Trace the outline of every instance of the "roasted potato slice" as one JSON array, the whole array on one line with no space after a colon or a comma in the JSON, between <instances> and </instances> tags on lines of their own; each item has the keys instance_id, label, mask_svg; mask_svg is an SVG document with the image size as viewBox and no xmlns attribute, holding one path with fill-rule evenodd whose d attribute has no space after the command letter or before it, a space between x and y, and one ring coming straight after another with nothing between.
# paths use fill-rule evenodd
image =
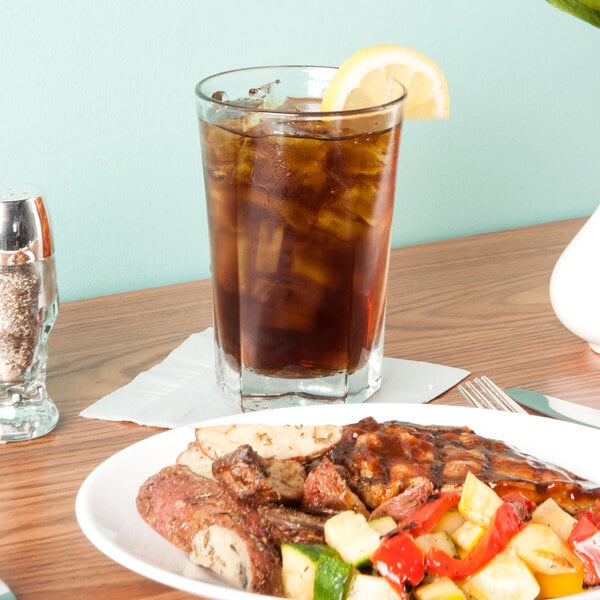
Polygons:
<instances>
[{"instance_id":1,"label":"roasted potato slice","mask_svg":"<svg viewBox=\"0 0 600 600\"><path fill-rule=\"evenodd\" d=\"M186 466L196 474L201 475L210 479L214 479L212 472L212 465L213 459L209 458L195 442L193 442L188 445L187 449L180 453L176 460L176 464Z\"/></svg>"},{"instance_id":2,"label":"roasted potato slice","mask_svg":"<svg viewBox=\"0 0 600 600\"><path fill-rule=\"evenodd\" d=\"M196 429L196 443L203 453L212 460L219 458L245 444L250 445L256 453L265 458L294 459L305 461L310 460L323 454L333 447L340 439L342 427L333 425L276 425L254 424L234 424L228 425L203 427Z\"/></svg>"}]
</instances>

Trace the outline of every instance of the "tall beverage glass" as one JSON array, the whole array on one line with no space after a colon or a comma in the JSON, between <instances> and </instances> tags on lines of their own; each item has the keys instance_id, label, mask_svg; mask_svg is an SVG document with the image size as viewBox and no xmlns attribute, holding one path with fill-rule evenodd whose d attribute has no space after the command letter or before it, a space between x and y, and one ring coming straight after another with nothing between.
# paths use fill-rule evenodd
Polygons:
<instances>
[{"instance_id":1,"label":"tall beverage glass","mask_svg":"<svg viewBox=\"0 0 600 600\"><path fill-rule=\"evenodd\" d=\"M379 388L381 379L387 274L399 143L405 94L388 104L367 109L321 113L320 100L336 69L327 67L281 66L243 69L221 73L202 80L196 87L210 239L217 380L227 393L240 399L242 411L325 402L363 402Z\"/></svg>"}]
</instances>

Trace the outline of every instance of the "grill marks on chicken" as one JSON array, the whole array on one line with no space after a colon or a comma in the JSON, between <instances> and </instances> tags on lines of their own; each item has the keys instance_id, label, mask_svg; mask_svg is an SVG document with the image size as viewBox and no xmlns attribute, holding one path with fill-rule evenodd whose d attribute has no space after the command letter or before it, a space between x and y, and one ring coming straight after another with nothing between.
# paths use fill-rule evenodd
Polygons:
<instances>
[{"instance_id":1,"label":"grill marks on chicken","mask_svg":"<svg viewBox=\"0 0 600 600\"><path fill-rule=\"evenodd\" d=\"M600 506L600 488L563 469L545 463L521 453L501 442L479 436L467 427L426 426L397 421L380 423L369 418L346 426L318 441L321 451L317 455L314 442L305 456L298 455L286 442L284 460L271 455L267 458L256 452L251 443L238 445L232 452L229 438L226 452L212 459L211 474L204 459L198 460L195 448L188 449L181 464L165 468L142 484L137 500L138 512L158 533L189 554L192 561L214 571L235 586L250 591L274 595L281 594L280 543L323 543L323 525L328 516L346 510L353 510L371 518L389 514L400 522L440 491L460 490L469 470L496 490L499 496L518 491L536 504L550 497L571 514ZM269 443L260 450L270 449L276 441L269 438Z\"/></svg>"},{"instance_id":2,"label":"grill marks on chicken","mask_svg":"<svg viewBox=\"0 0 600 600\"><path fill-rule=\"evenodd\" d=\"M336 464L343 466L349 472L349 485L372 510L400 494L422 479L428 479L436 490L461 490L466 473L470 471L501 495L512 492L519 492L537 504L550 496L564 509L573 514L583 509L591 509L600 497L600 487L596 487L566 470L543 462L519 452L502 442L482 437L466 427L426 426L394 421L379 423L370 417L344 428L340 442L329 452L329 458Z\"/></svg>"}]
</instances>

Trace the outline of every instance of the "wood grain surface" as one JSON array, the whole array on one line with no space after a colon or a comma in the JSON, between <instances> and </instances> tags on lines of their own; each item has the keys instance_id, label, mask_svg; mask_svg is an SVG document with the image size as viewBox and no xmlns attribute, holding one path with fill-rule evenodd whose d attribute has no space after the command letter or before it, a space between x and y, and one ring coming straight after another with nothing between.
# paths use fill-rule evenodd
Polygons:
<instances>
[{"instance_id":1,"label":"wood grain surface","mask_svg":"<svg viewBox=\"0 0 600 600\"><path fill-rule=\"evenodd\" d=\"M55 329L50 336L48 388L62 415L56 431L35 441L0 445L0 577L10 585L19 600L78 599L127 600L147 599L178 600L192 597L138 576L101 555L87 540L76 523L74 508L76 494L85 477L101 462L119 450L160 430L136 425L83 419L78 412L160 361L189 335L211 325L211 296L209 280L62 304ZM504 386L524 386L600 408L600 357L559 323L551 308L548 292L549 276L557 258L584 222L579 219L392 250L391 256L385 355L434 362L465 368L478 375L486 374ZM465 404L454 388L434 402L448 404Z\"/></svg>"}]
</instances>

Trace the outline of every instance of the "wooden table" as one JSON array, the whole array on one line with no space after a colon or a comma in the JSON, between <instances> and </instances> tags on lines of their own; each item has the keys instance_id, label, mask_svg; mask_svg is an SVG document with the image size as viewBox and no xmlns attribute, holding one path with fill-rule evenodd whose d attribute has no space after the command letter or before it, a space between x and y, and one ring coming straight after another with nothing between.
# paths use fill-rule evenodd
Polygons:
<instances>
[{"instance_id":1,"label":"wooden table","mask_svg":"<svg viewBox=\"0 0 600 600\"><path fill-rule=\"evenodd\" d=\"M48 388L62 415L56 431L36 441L0 445L0 576L11 586L19 600L43 598L122 600L149 599L173 600L191 597L143 578L117 565L97 551L79 530L74 513L75 496L86 475L115 452L159 430L130 424L88 420L77 416L81 410L127 382L162 359L192 333L211 325L210 281L201 281L63 304L50 341ZM551 308L548 293L549 276L557 258L584 221L579 219L398 249L392 251L385 355L446 364L487 375L503 386L525 386L600 408L600 357L560 325ZM450 404L464 404L458 392L453 388L434 402Z\"/></svg>"}]
</instances>

